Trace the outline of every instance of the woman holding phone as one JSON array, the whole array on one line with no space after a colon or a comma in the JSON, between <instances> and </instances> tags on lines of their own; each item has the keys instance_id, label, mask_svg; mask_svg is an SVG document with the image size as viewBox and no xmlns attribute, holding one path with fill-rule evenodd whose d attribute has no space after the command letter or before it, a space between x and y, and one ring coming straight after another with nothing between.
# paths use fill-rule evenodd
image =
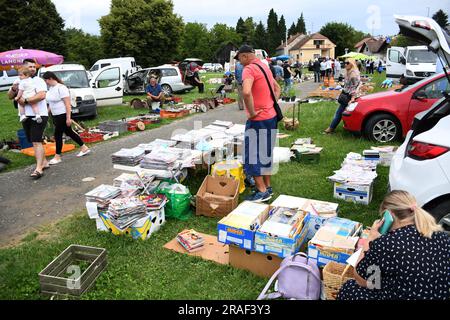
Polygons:
<instances>
[{"instance_id":1,"label":"woman holding phone","mask_svg":"<svg viewBox=\"0 0 450 320\"><path fill-rule=\"evenodd\" d=\"M57 76L52 72L46 72L42 76L49 88L46 97L55 127L55 131L54 133L56 145L56 153L54 158L48 163L51 165L55 165L62 162L61 153L62 155L63 139L64 132L68 136L80 146L81 150L77 156L80 157L84 156L90 153L90 149L86 146L78 134L73 131L71 127L72 122L71 117L71 111L70 94L69 90Z\"/></svg>"},{"instance_id":2,"label":"woman holding phone","mask_svg":"<svg viewBox=\"0 0 450 320\"><path fill-rule=\"evenodd\" d=\"M375 222L357 264L355 271L355 280L351 280L344 284L339 293L337 300L450 300L450 238L436 222L430 214L418 206L415 197L404 191L394 191L386 196L380 208L380 212L385 218ZM387 232L383 235L378 232L383 228Z\"/></svg>"}]
</instances>

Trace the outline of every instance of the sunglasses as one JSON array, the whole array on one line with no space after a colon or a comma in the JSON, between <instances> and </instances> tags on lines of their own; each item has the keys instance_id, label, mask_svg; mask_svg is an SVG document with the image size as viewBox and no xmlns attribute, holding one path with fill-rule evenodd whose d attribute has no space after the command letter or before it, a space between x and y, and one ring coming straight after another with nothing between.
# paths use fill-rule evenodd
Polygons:
<instances>
[{"instance_id":1,"label":"sunglasses","mask_svg":"<svg viewBox=\"0 0 450 320\"><path fill-rule=\"evenodd\" d=\"M347 61L347 62L344 63L347 65L349 65L351 63Z\"/></svg>"}]
</instances>

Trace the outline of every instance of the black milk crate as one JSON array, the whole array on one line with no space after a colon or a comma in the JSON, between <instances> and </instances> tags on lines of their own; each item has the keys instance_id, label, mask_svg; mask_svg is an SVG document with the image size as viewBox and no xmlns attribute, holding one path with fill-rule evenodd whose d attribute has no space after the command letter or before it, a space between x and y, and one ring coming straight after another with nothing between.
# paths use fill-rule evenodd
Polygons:
<instances>
[{"instance_id":1,"label":"black milk crate","mask_svg":"<svg viewBox=\"0 0 450 320\"><path fill-rule=\"evenodd\" d=\"M319 164L320 162L320 153L301 153L297 151L294 151L295 157L292 159L294 160L301 163L312 164Z\"/></svg>"},{"instance_id":2,"label":"black milk crate","mask_svg":"<svg viewBox=\"0 0 450 320\"><path fill-rule=\"evenodd\" d=\"M66 249L43 270L39 274L39 280L42 294L46 296L51 296L62 297L66 296L78 298L92 287L99 276L107 266L107 253L106 249L76 245L71 245ZM80 268L79 277L75 279L76 274L75 269ZM84 264L86 268L82 270L80 264Z\"/></svg>"}]
</instances>

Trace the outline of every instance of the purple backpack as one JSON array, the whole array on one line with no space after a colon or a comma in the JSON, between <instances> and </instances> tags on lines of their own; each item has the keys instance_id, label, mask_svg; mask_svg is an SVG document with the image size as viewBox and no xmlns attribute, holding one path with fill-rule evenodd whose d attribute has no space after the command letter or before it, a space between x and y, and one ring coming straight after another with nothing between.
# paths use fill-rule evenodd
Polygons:
<instances>
[{"instance_id":1,"label":"purple backpack","mask_svg":"<svg viewBox=\"0 0 450 320\"><path fill-rule=\"evenodd\" d=\"M307 255L304 253L299 253L295 255L288 257L283 260L279 269L275 272L259 296L257 300L272 299L282 298L285 299L310 300L319 300L321 292L321 280L320 271L315 262L309 261ZM275 279L278 279L274 293L266 294Z\"/></svg>"}]
</instances>

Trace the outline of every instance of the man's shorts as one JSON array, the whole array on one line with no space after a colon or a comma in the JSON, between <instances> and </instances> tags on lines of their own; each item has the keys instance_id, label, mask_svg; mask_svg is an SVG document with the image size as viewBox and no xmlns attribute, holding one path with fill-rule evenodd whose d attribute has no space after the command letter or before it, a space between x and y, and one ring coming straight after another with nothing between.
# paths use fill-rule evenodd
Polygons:
<instances>
[{"instance_id":1,"label":"man's shorts","mask_svg":"<svg viewBox=\"0 0 450 320\"><path fill-rule=\"evenodd\" d=\"M43 116L41 117L42 121L41 123L37 123L37 122L33 120L32 121L33 117L27 117L27 119L22 124L27 138L30 143L34 143L43 142L43 135L48 121L48 117L47 116Z\"/></svg>"},{"instance_id":2,"label":"man's shorts","mask_svg":"<svg viewBox=\"0 0 450 320\"><path fill-rule=\"evenodd\" d=\"M247 120L245 133L244 156L244 168L246 175L255 177L268 175L272 175L273 159L273 151L275 147L277 135L277 117L268 120L258 121Z\"/></svg>"}]
</instances>

